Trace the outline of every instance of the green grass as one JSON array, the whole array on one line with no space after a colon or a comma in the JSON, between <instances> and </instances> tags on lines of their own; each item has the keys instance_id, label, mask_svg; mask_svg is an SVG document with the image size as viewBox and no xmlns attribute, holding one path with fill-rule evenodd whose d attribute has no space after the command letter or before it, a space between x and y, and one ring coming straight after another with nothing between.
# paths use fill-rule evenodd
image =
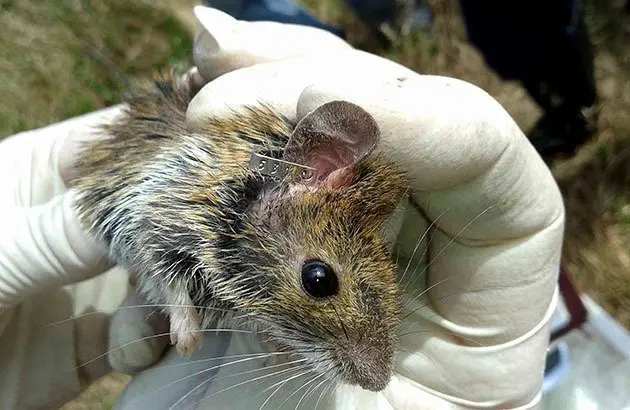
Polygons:
<instances>
[{"instance_id":1,"label":"green grass","mask_svg":"<svg viewBox=\"0 0 630 410\"><path fill-rule=\"evenodd\" d=\"M120 101L126 91L137 79L149 76L154 68L190 63L192 44L189 29L182 24L171 10L165 7L154 7L151 2L116 0L85 0L50 2L39 2L24 0L5 1L1 3L0 24L4 32L0 39L0 90L4 103L0 108L0 137L27 129L40 126L107 106ZM189 5L193 2L179 2Z\"/></svg>"}]
</instances>

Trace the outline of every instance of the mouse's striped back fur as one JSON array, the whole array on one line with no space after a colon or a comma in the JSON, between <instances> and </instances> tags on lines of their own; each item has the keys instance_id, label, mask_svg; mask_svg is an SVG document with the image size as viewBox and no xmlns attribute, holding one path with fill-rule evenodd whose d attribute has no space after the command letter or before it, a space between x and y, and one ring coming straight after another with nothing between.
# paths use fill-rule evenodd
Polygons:
<instances>
[{"instance_id":1,"label":"mouse's striped back fur","mask_svg":"<svg viewBox=\"0 0 630 410\"><path fill-rule=\"evenodd\" d=\"M400 296L394 266L380 230L407 190L406 178L391 165L369 154L379 135L375 121L359 107L342 101L325 104L295 124L265 105L247 107L226 116L205 118L203 128L192 133L186 126L186 110L195 93L190 88L168 77L158 81L151 91L132 98L119 119L102 127L108 137L86 146L76 165L79 175L75 182L79 195L76 206L86 227L108 245L113 260L137 275L139 287L155 304L173 305L164 309L171 319L172 340L186 353L200 340L195 330L216 318L211 307L246 312L262 323L268 336L307 358L312 368L377 391L383 388L391 375L396 327L400 320ZM309 184L274 180L249 170L247 166L253 152L299 162L317 171Z\"/></svg>"}]
</instances>

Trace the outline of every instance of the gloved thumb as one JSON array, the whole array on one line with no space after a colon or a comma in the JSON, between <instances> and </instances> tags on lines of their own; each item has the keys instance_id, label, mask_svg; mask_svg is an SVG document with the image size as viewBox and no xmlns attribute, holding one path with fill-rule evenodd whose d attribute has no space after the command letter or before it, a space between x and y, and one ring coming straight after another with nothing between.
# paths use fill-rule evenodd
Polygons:
<instances>
[{"instance_id":1,"label":"gloved thumb","mask_svg":"<svg viewBox=\"0 0 630 410\"><path fill-rule=\"evenodd\" d=\"M202 28L194 41L193 58L201 76L208 82L224 74L253 65L308 55L327 55L330 51L352 49L351 45L328 31L313 27L269 21L241 21L219 10L202 6L196 6L193 11Z\"/></svg>"},{"instance_id":2,"label":"gloved thumb","mask_svg":"<svg viewBox=\"0 0 630 410\"><path fill-rule=\"evenodd\" d=\"M69 190L43 204L27 208L16 208L2 212L0 216L0 223L3 228L0 232L0 307L7 307L47 288L59 287L84 280L104 272L112 266L107 257L105 247L87 234L80 223L74 205L75 191Z\"/></svg>"}]
</instances>

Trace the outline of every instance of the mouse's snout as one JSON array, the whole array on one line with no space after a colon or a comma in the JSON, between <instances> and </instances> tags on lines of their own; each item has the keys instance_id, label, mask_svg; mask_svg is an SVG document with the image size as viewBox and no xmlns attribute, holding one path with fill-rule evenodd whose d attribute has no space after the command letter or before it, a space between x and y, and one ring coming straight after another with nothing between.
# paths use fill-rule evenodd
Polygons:
<instances>
[{"instance_id":1,"label":"mouse's snout","mask_svg":"<svg viewBox=\"0 0 630 410\"><path fill-rule=\"evenodd\" d=\"M338 352L343 371L348 382L359 385L364 389L377 392L382 390L386 387L390 380L392 372L393 350L391 345L386 346L382 343L370 343L360 342L350 344L344 347Z\"/></svg>"}]
</instances>

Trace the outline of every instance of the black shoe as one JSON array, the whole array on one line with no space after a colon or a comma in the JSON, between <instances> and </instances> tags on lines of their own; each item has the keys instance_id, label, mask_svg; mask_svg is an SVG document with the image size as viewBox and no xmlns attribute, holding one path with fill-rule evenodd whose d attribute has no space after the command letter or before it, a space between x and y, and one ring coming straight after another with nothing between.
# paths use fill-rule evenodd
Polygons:
<instances>
[{"instance_id":1,"label":"black shoe","mask_svg":"<svg viewBox=\"0 0 630 410\"><path fill-rule=\"evenodd\" d=\"M573 155L577 149L589 140L593 133L593 127L587 120L582 112L577 109L561 108L550 110L541 118L530 132L528 137L541 156L547 161L552 159L560 155L567 156Z\"/></svg>"}]
</instances>

